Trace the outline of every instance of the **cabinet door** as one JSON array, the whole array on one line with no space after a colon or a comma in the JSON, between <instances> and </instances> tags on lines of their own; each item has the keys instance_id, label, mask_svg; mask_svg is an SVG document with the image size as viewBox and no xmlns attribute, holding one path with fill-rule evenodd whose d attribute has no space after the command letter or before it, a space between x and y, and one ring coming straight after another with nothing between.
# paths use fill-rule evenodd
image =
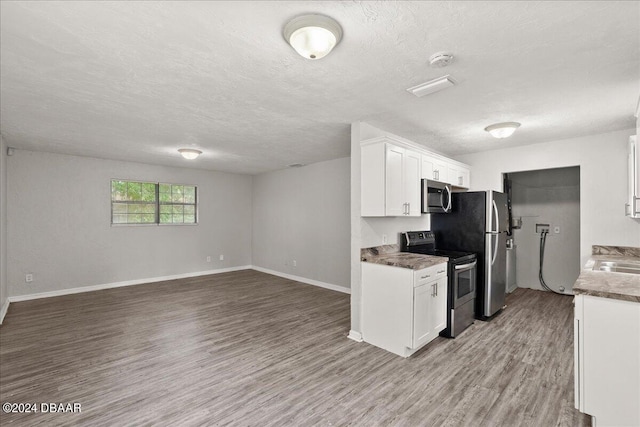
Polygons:
<instances>
[{"instance_id":1,"label":"cabinet door","mask_svg":"<svg viewBox=\"0 0 640 427\"><path fill-rule=\"evenodd\" d=\"M422 170L421 177L427 179L442 182L448 182L449 178L448 173L448 166L447 162L441 159L427 155L422 155Z\"/></svg>"},{"instance_id":2,"label":"cabinet door","mask_svg":"<svg viewBox=\"0 0 640 427\"><path fill-rule=\"evenodd\" d=\"M432 294L434 291L435 282L431 282L414 288L413 315L413 348L415 348L430 341L435 338L434 329L431 323L431 318Z\"/></svg>"},{"instance_id":3,"label":"cabinet door","mask_svg":"<svg viewBox=\"0 0 640 427\"><path fill-rule=\"evenodd\" d=\"M432 329L433 336L437 336L440 332L446 328L447 318L447 304L448 280L446 276L440 278L433 284L434 288L431 300L430 315L430 322Z\"/></svg>"},{"instance_id":4,"label":"cabinet door","mask_svg":"<svg viewBox=\"0 0 640 427\"><path fill-rule=\"evenodd\" d=\"M449 183L455 186L465 188L469 188L469 170L463 167L454 165L449 165Z\"/></svg>"},{"instance_id":5,"label":"cabinet door","mask_svg":"<svg viewBox=\"0 0 640 427\"><path fill-rule=\"evenodd\" d=\"M421 158L420 154L409 150L405 151L403 174L404 176L404 198L406 203L408 203L406 214L410 216L421 216L421 175L420 171L421 167Z\"/></svg>"},{"instance_id":6,"label":"cabinet door","mask_svg":"<svg viewBox=\"0 0 640 427\"><path fill-rule=\"evenodd\" d=\"M385 212L386 216L402 216L406 215L406 200L404 199L403 182L403 166L405 153L405 149L387 144L386 151L386 171L385 194Z\"/></svg>"},{"instance_id":7,"label":"cabinet door","mask_svg":"<svg viewBox=\"0 0 640 427\"><path fill-rule=\"evenodd\" d=\"M638 198L640 195L640 171L638 170L639 164L638 146L637 145L635 136L631 136L629 139L628 160L628 200L625 206L625 215L635 218L640 217L640 201Z\"/></svg>"},{"instance_id":8,"label":"cabinet door","mask_svg":"<svg viewBox=\"0 0 640 427\"><path fill-rule=\"evenodd\" d=\"M582 300L583 318L581 335L582 339L581 347L583 354L581 358L582 366L582 398L584 412L595 417L599 426L640 426L640 371L637 364L640 359L640 303L585 295Z\"/></svg>"},{"instance_id":9,"label":"cabinet door","mask_svg":"<svg viewBox=\"0 0 640 427\"><path fill-rule=\"evenodd\" d=\"M434 179L433 168L433 158L427 155L422 154L421 159L421 178L426 179L432 180Z\"/></svg>"},{"instance_id":10,"label":"cabinet door","mask_svg":"<svg viewBox=\"0 0 640 427\"><path fill-rule=\"evenodd\" d=\"M462 178L462 183L460 186L464 188L470 188L470 170L466 168L460 168L460 174Z\"/></svg>"},{"instance_id":11,"label":"cabinet door","mask_svg":"<svg viewBox=\"0 0 640 427\"><path fill-rule=\"evenodd\" d=\"M439 159L434 159L433 164L433 179L437 181L444 182L448 182L449 178L448 173L448 164L446 161Z\"/></svg>"}]
</instances>

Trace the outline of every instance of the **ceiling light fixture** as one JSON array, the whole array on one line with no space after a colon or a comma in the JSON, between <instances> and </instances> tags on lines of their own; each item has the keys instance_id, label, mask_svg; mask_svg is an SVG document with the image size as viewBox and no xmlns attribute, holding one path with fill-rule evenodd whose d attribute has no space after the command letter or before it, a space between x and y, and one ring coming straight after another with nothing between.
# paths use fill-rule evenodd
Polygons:
<instances>
[{"instance_id":1,"label":"ceiling light fixture","mask_svg":"<svg viewBox=\"0 0 640 427\"><path fill-rule=\"evenodd\" d=\"M330 17L318 14L311 14L297 17L288 22L284 28L283 33L285 40L303 57L314 60L323 58L339 43L342 37L342 28L335 20Z\"/></svg>"},{"instance_id":2,"label":"ceiling light fixture","mask_svg":"<svg viewBox=\"0 0 640 427\"><path fill-rule=\"evenodd\" d=\"M180 152L182 156L186 159L192 160L197 158L201 153L202 155L202 151L195 149L182 148L177 150Z\"/></svg>"},{"instance_id":3,"label":"ceiling light fixture","mask_svg":"<svg viewBox=\"0 0 640 427\"><path fill-rule=\"evenodd\" d=\"M499 123L488 126L484 130L488 132L494 137L500 139L506 138L512 135L515 131L515 130L521 126L521 124L517 122L505 122L503 123Z\"/></svg>"}]
</instances>

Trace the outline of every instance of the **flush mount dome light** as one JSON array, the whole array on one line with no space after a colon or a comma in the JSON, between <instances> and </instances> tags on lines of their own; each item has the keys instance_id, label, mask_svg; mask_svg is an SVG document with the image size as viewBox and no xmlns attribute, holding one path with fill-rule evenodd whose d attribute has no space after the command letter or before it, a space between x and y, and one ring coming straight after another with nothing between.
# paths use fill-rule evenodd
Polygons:
<instances>
[{"instance_id":1,"label":"flush mount dome light","mask_svg":"<svg viewBox=\"0 0 640 427\"><path fill-rule=\"evenodd\" d=\"M186 159L192 160L197 158L201 153L202 155L202 151L195 149L182 148L177 150L180 152L182 156Z\"/></svg>"},{"instance_id":2,"label":"flush mount dome light","mask_svg":"<svg viewBox=\"0 0 640 427\"><path fill-rule=\"evenodd\" d=\"M342 37L342 28L335 20L327 16L316 14L310 14L297 17L288 22L284 28L283 33L285 39L299 54L305 58L314 60L323 58L339 43Z\"/></svg>"},{"instance_id":3,"label":"flush mount dome light","mask_svg":"<svg viewBox=\"0 0 640 427\"><path fill-rule=\"evenodd\" d=\"M517 122L505 122L503 123L499 123L488 126L485 129L485 131L489 132L492 136L499 139L506 138L510 136L514 133L516 129L520 127L521 124Z\"/></svg>"}]
</instances>

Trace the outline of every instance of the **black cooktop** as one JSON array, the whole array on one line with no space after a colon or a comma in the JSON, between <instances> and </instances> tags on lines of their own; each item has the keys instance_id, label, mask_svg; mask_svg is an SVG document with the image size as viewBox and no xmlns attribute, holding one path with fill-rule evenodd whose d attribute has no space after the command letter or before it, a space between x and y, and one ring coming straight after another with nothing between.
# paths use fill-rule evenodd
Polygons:
<instances>
[{"instance_id":1,"label":"black cooktop","mask_svg":"<svg viewBox=\"0 0 640 427\"><path fill-rule=\"evenodd\" d=\"M435 238L432 231L420 231L418 232L408 232L402 233L401 250L403 252L417 253L420 254L446 257L453 261L464 261L471 260L476 258L476 254L471 252L444 250L435 248Z\"/></svg>"}]
</instances>

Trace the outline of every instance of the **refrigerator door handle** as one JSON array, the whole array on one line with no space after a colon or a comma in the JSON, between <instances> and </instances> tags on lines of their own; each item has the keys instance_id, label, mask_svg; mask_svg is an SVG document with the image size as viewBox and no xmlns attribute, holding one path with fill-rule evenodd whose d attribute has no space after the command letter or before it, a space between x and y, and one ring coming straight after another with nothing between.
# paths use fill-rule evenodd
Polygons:
<instances>
[{"instance_id":1,"label":"refrigerator door handle","mask_svg":"<svg viewBox=\"0 0 640 427\"><path fill-rule=\"evenodd\" d=\"M499 234L501 233L491 233L492 237L495 236L495 243L491 260L491 266L493 266L496 260L498 247L499 237L500 239Z\"/></svg>"},{"instance_id":2,"label":"refrigerator door handle","mask_svg":"<svg viewBox=\"0 0 640 427\"><path fill-rule=\"evenodd\" d=\"M499 230L499 215L495 199L493 199L492 202L492 208L495 214L495 222L494 227L495 225L495 230L489 230L498 232Z\"/></svg>"}]
</instances>

